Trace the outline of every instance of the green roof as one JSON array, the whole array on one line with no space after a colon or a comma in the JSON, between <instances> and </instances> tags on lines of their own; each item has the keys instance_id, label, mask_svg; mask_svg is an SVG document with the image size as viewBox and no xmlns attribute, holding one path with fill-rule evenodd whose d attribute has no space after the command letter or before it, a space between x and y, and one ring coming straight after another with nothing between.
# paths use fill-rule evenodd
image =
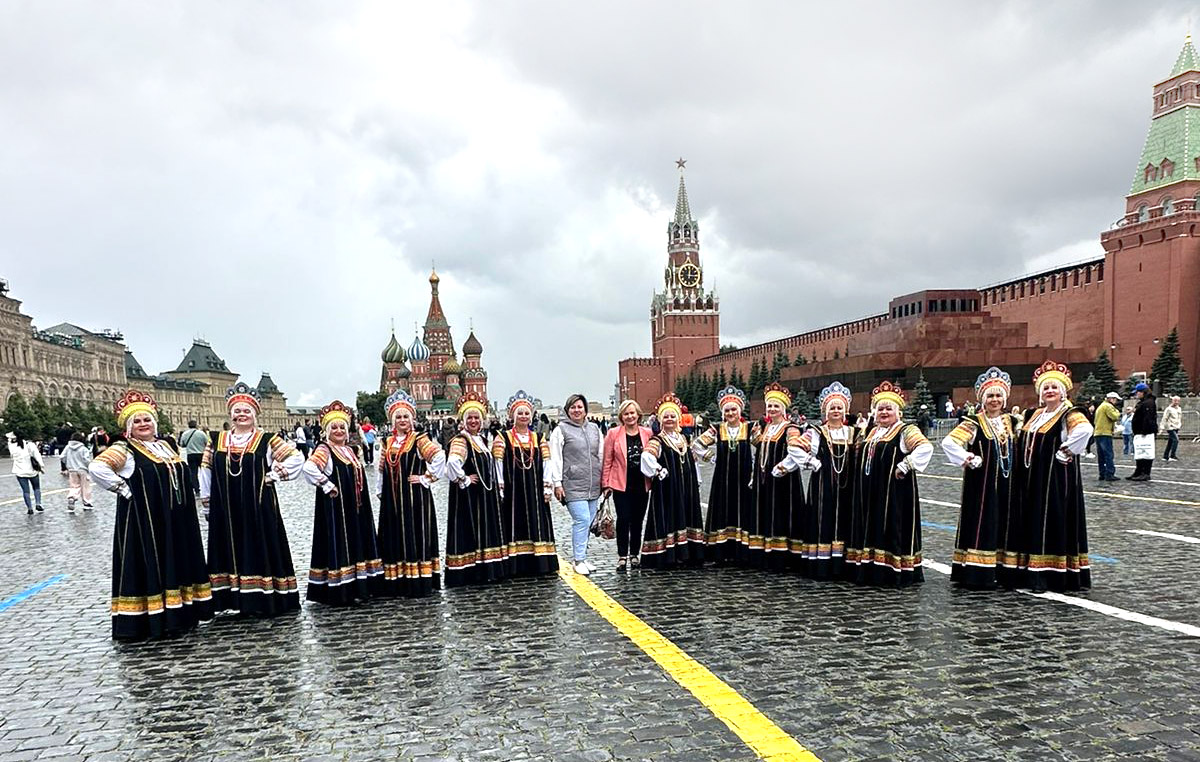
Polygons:
<instances>
[{"instance_id":1,"label":"green roof","mask_svg":"<svg viewBox=\"0 0 1200 762\"><path fill-rule=\"evenodd\" d=\"M1173 77L1186 72L1200 70L1200 60L1198 60L1197 52L1192 44L1190 33L1186 38L1184 46L1179 55L1170 76Z\"/></svg>"},{"instance_id":2,"label":"green roof","mask_svg":"<svg viewBox=\"0 0 1200 762\"><path fill-rule=\"evenodd\" d=\"M1175 109L1156 116L1152 120L1134 176L1129 196L1182 181L1200 179L1197 161L1200 156L1200 105L1185 102ZM1189 35L1172 71L1171 77L1200 68L1197 54ZM1169 175L1164 170L1164 163L1172 170Z\"/></svg>"}]
</instances>

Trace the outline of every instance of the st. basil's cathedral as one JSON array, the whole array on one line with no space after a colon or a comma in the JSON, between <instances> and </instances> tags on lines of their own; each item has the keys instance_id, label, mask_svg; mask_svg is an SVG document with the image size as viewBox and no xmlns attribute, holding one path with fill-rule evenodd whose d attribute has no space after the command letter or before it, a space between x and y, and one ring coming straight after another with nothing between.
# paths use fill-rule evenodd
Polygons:
<instances>
[{"instance_id":1,"label":"st. basil's cathedral","mask_svg":"<svg viewBox=\"0 0 1200 762\"><path fill-rule=\"evenodd\" d=\"M423 331L417 332L407 350L397 341L394 330L388 343L381 354L382 366L380 391L389 394L399 389L407 391L416 401L418 412L424 415L453 414L462 395L473 391L487 398L487 373L481 364L482 346L472 329L462 348L463 362L458 360L449 325L439 299L440 278L435 270L430 274L431 300Z\"/></svg>"}]
</instances>

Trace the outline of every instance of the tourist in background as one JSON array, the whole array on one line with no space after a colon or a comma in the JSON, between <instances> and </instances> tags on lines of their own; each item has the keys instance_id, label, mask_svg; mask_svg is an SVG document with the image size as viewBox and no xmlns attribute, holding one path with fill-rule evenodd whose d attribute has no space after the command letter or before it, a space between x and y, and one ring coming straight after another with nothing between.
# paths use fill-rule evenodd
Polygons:
<instances>
[{"instance_id":1,"label":"tourist in background","mask_svg":"<svg viewBox=\"0 0 1200 762\"><path fill-rule=\"evenodd\" d=\"M979 589L994 588L1006 569L1017 569L1019 559L1014 543L1016 537L1009 537L1012 504L1011 477L1014 461L1015 435L1019 422L1004 410L1011 387L1011 376L998 368L992 367L978 377L975 386L976 395L982 405L979 413L961 423L942 440L941 447L951 464L963 469L963 481L951 573L952 581L965 587Z\"/></svg>"},{"instance_id":2,"label":"tourist in background","mask_svg":"<svg viewBox=\"0 0 1200 762\"><path fill-rule=\"evenodd\" d=\"M1155 437L1159 432L1158 423L1158 415L1155 397L1147 384L1143 382L1136 385L1134 391L1137 399L1131 424L1133 436L1135 471L1126 480L1139 481L1150 481L1156 446Z\"/></svg>"},{"instance_id":3,"label":"tourist in background","mask_svg":"<svg viewBox=\"0 0 1200 762\"><path fill-rule=\"evenodd\" d=\"M487 415L487 401L474 390L461 397L458 404L458 414L463 423L463 431L451 440L447 462L447 477L450 482L447 521L445 576L446 588L500 581L509 576L508 549L503 536L500 514L498 468L485 437L484 423Z\"/></svg>"},{"instance_id":4,"label":"tourist in background","mask_svg":"<svg viewBox=\"0 0 1200 762\"><path fill-rule=\"evenodd\" d=\"M111 440L109 435L103 427L98 426L93 428L88 437L88 443L91 448L93 458L98 456L102 452L109 446Z\"/></svg>"},{"instance_id":5,"label":"tourist in background","mask_svg":"<svg viewBox=\"0 0 1200 762\"><path fill-rule=\"evenodd\" d=\"M209 443L208 435L197 427L197 420L188 420L188 428L179 436L178 443L186 458L189 469L193 491L199 495L199 469L202 462L204 453Z\"/></svg>"},{"instance_id":6,"label":"tourist in background","mask_svg":"<svg viewBox=\"0 0 1200 762\"><path fill-rule=\"evenodd\" d=\"M1178 461L1179 430L1182 426L1182 410L1179 396L1172 396L1170 403L1163 411L1161 428L1167 433L1168 439L1163 457L1163 461Z\"/></svg>"},{"instance_id":7,"label":"tourist in background","mask_svg":"<svg viewBox=\"0 0 1200 762\"><path fill-rule=\"evenodd\" d=\"M372 423L368 416L364 416L360 428L362 433L363 445L363 461L365 465L373 465L375 461L375 447L377 436L376 428Z\"/></svg>"},{"instance_id":8,"label":"tourist in background","mask_svg":"<svg viewBox=\"0 0 1200 762\"><path fill-rule=\"evenodd\" d=\"M89 512L93 507L91 500L91 480L88 474L90 464L92 457L89 449L85 443L83 432L74 432L71 437L61 457L67 469L69 482L68 503L68 513L75 513L76 502L81 502L84 510Z\"/></svg>"},{"instance_id":9,"label":"tourist in background","mask_svg":"<svg viewBox=\"0 0 1200 762\"><path fill-rule=\"evenodd\" d=\"M766 420L755 425L750 441L756 447L755 464L754 510L756 526L748 528L744 549L745 563L750 566L775 570L796 569L801 568L803 539L799 534L807 502L800 470L809 457L800 429L787 419L787 410L791 403L791 392L775 381L764 388Z\"/></svg>"},{"instance_id":10,"label":"tourist in background","mask_svg":"<svg viewBox=\"0 0 1200 762\"><path fill-rule=\"evenodd\" d=\"M188 487L188 466L177 449L157 437L157 404L151 396L131 389L113 406L118 426L125 428L125 440L108 447L89 466L90 475L100 487L116 494L116 516L113 547L111 611L113 639L134 640L178 635L195 628L200 621L213 618L213 601L195 503L195 495Z\"/></svg>"},{"instance_id":11,"label":"tourist in background","mask_svg":"<svg viewBox=\"0 0 1200 762\"><path fill-rule=\"evenodd\" d=\"M416 402L406 391L397 389L387 400L386 406L394 434L386 440L380 456L377 493L380 497L378 544L384 567L384 574L380 589L381 594L389 596L420 597L429 595L441 587L441 564L437 523L431 488L433 482L445 476L445 456L441 447L425 433L416 431Z\"/></svg>"},{"instance_id":12,"label":"tourist in background","mask_svg":"<svg viewBox=\"0 0 1200 762\"><path fill-rule=\"evenodd\" d=\"M754 449L751 443L751 425L742 419L747 400L743 390L730 386L718 392L717 401L723 421L705 431L692 443L693 453L704 461L712 457L711 448L716 447L715 463L704 525L707 559L718 564L736 564L743 558L742 545L751 533L755 534L753 482Z\"/></svg>"},{"instance_id":13,"label":"tourist in background","mask_svg":"<svg viewBox=\"0 0 1200 762\"><path fill-rule=\"evenodd\" d=\"M40 479L40 475L44 470L44 460L35 442L25 440L21 433L8 432L6 436L11 463L11 472L17 478L27 510L27 515L43 511Z\"/></svg>"},{"instance_id":14,"label":"tourist in background","mask_svg":"<svg viewBox=\"0 0 1200 762\"><path fill-rule=\"evenodd\" d=\"M683 406L674 394L668 394L660 399L656 407L656 415L661 424L661 431L647 441L641 457L641 472L651 482L641 555L643 568L660 569L701 565L705 557L705 540L699 490L699 473L689 442L679 429Z\"/></svg>"},{"instance_id":15,"label":"tourist in background","mask_svg":"<svg viewBox=\"0 0 1200 762\"><path fill-rule=\"evenodd\" d=\"M508 563L510 574L519 577L552 574L558 571L559 563L549 502L552 489L549 472L551 456L549 446L545 439L531 429L534 415L533 398L523 390L518 390L508 401L507 411L513 426L492 439L492 454L499 467L502 534L508 550Z\"/></svg>"},{"instance_id":16,"label":"tourist in background","mask_svg":"<svg viewBox=\"0 0 1200 762\"><path fill-rule=\"evenodd\" d=\"M1013 538L1020 557L1014 574L1004 574L1000 581L1009 586L1029 588L1036 592L1088 589L1090 578L1084 498L1079 461L1094 430L1083 413L1072 405L1067 396L1072 386L1070 371L1067 366L1048 360L1034 372L1033 380L1042 406L1023 424L1018 435L1013 479L1014 501L1020 505L1019 512L1011 512L1009 536Z\"/></svg>"},{"instance_id":17,"label":"tourist in background","mask_svg":"<svg viewBox=\"0 0 1200 762\"><path fill-rule=\"evenodd\" d=\"M835 381L820 392L818 400L824 423L808 428L804 435L810 457L803 464L814 471L809 481L808 510L798 534L801 539L800 549L805 575L817 580L840 579L845 573L844 563L847 539L855 533L857 524L853 508L851 488L853 481L853 451L860 437L858 429L847 424L846 417L852 398L850 390L840 382Z\"/></svg>"},{"instance_id":18,"label":"tourist in background","mask_svg":"<svg viewBox=\"0 0 1200 762\"><path fill-rule=\"evenodd\" d=\"M638 567L643 525L647 501L647 482L640 469L641 453L652 434L649 428L639 424L643 412L635 400L624 400L618 407L619 425L612 428L605 436L602 475L602 487L606 496L611 495L614 502L616 517L616 538L618 558L617 571L624 571L629 566Z\"/></svg>"},{"instance_id":19,"label":"tourist in background","mask_svg":"<svg viewBox=\"0 0 1200 762\"><path fill-rule=\"evenodd\" d=\"M1096 410L1093 421L1094 431L1094 438L1098 459L1099 481L1116 481L1113 438L1117 433L1117 426L1121 419L1121 414L1116 406L1120 404L1120 394L1114 391L1108 393L1105 399Z\"/></svg>"},{"instance_id":20,"label":"tourist in background","mask_svg":"<svg viewBox=\"0 0 1200 762\"><path fill-rule=\"evenodd\" d=\"M585 575L595 571L596 567L587 561L587 550L591 524L596 514L602 489L603 437L598 426L587 418L587 399L581 394L571 394L563 407L567 417L552 433L549 440L550 454L550 475L555 497L566 506L573 520L572 531L572 552L575 570Z\"/></svg>"},{"instance_id":21,"label":"tourist in background","mask_svg":"<svg viewBox=\"0 0 1200 762\"><path fill-rule=\"evenodd\" d=\"M368 485L363 465L349 442L350 409L336 399L320 411L319 422L325 432L325 442L317 446L302 467L303 478L316 487L311 559L306 592L307 600L333 605L345 605L367 600L376 582L383 574L383 564L378 547Z\"/></svg>"},{"instance_id":22,"label":"tourist in background","mask_svg":"<svg viewBox=\"0 0 1200 762\"><path fill-rule=\"evenodd\" d=\"M261 403L257 390L240 381L225 392L231 430L221 432L205 451L200 470L200 496L208 517L208 554L214 609L218 612L229 610L243 615L272 616L300 610L300 601L292 557L274 483L297 478L305 460L290 442L264 431L256 425Z\"/></svg>"},{"instance_id":23,"label":"tourist in background","mask_svg":"<svg viewBox=\"0 0 1200 762\"><path fill-rule=\"evenodd\" d=\"M853 539L854 547L847 550L847 564L855 564L854 580L861 583L897 588L923 582L920 500L916 476L929 465L934 448L915 425L903 423L901 413L905 403L902 390L889 381L884 381L872 391L871 403L875 418L875 425L856 452L855 483L853 488L855 511L862 521L862 535Z\"/></svg>"},{"instance_id":24,"label":"tourist in background","mask_svg":"<svg viewBox=\"0 0 1200 762\"><path fill-rule=\"evenodd\" d=\"M1126 405L1121 418L1120 425L1123 438L1123 455L1129 455L1133 453L1133 436L1132 423L1134 408L1132 405Z\"/></svg>"}]
</instances>

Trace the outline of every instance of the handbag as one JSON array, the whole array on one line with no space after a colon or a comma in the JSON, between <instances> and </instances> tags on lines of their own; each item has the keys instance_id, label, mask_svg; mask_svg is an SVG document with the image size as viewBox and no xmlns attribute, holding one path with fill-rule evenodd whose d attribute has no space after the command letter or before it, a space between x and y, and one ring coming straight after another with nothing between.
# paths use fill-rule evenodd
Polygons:
<instances>
[{"instance_id":1,"label":"handbag","mask_svg":"<svg viewBox=\"0 0 1200 762\"><path fill-rule=\"evenodd\" d=\"M590 529L591 534L600 538L611 540L615 538L615 516L612 504L611 495L602 502L592 522Z\"/></svg>"},{"instance_id":2,"label":"handbag","mask_svg":"<svg viewBox=\"0 0 1200 762\"><path fill-rule=\"evenodd\" d=\"M1134 456L1135 460L1153 460L1155 457L1155 437L1152 433L1142 435L1133 435Z\"/></svg>"}]
</instances>

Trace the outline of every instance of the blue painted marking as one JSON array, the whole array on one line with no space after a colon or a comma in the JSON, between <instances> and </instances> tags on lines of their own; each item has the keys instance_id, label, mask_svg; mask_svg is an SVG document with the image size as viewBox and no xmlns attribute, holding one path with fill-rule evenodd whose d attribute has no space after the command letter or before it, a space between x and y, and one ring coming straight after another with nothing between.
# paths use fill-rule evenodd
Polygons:
<instances>
[{"instance_id":1,"label":"blue painted marking","mask_svg":"<svg viewBox=\"0 0 1200 762\"><path fill-rule=\"evenodd\" d=\"M65 579L67 575L63 574L59 574L54 576L35 585L11 596L0 602L0 612L3 612L12 606L29 598L55 583Z\"/></svg>"},{"instance_id":2,"label":"blue painted marking","mask_svg":"<svg viewBox=\"0 0 1200 762\"><path fill-rule=\"evenodd\" d=\"M1115 564L1120 563L1118 559L1102 555L1093 554L1089 552L1088 556L1089 560L1109 564ZM956 531L956 526L944 524L926 521L921 521L922 526L947 531Z\"/></svg>"},{"instance_id":3,"label":"blue painted marking","mask_svg":"<svg viewBox=\"0 0 1200 762\"><path fill-rule=\"evenodd\" d=\"M956 526L926 521L921 521L922 526L937 529L948 531L956 531Z\"/></svg>"}]
</instances>

